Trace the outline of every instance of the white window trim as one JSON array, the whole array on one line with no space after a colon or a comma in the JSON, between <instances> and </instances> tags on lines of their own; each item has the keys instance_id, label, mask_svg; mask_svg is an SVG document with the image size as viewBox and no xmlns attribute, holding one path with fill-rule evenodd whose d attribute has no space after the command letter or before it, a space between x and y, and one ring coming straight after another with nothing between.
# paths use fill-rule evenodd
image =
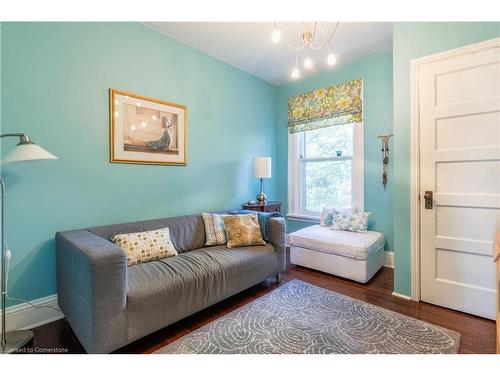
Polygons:
<instances>
[{"instance_id":1,"label":"white window trim","mask_svg":"<svg viewBox=\"0 0 500 375\"><path fill-rule=\"evenodd\" d=\"M304 179L301 178L300 157L300 153L303 148L301 144L303 137L298 137L289 133L288 140L288 209L287 218L294 220L319 222L321 212L314 212L300 209L300 203L302 199L303 189L299 188ZM364 211L364 143L363 122L353 124L353 143L352 172L352 206ZM342 160L342 156L334 159Z\"/></svg>"}]
</instances>

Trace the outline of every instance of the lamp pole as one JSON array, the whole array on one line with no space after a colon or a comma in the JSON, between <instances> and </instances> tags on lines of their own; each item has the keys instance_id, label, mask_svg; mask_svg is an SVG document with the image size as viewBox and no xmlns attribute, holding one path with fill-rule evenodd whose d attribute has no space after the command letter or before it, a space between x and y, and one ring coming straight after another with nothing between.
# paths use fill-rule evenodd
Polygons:
<instances>
[{"instance_id":1,"label":"lamp pole","mask_svg":"<svg viewBox=\"0 0 500 375\"><path fill-rule=\"evenodd\" d=\"M1 206L1 230L0 234L2 243L1 244L1 267L2 271L1 284L1 300L2 310L1 329L2 329L0 345L0 353L5 352L6 344L6 302L7 288L6 281L7 283L6 260L6 239L5 235L6 231L6 217L5 213L6 201L6 192L5 185L3 180L0 175ZM26 136L22 133L9 133L0 135L0 139L7 137L21 137Z\"/></svg>"},{"instance_id":2,"label":"lamp pole","mask_svg":"<svg viewBox=\"0 0 500 375\"><path fill-rule=\"evenodd\" d=\"M6 321L7 280L8 270L6 232L6 190L4 182L0 175L1 209L1 220L2 220L0 232L1 238L1 273L1 299L2 309L1 328L2 330L0 342L0 353L10 353L19 349L31 341L33 337L32 331L28 330L16 330L7 332ZM34 143L30 139L25 133L8 133L0 135L0 139L7 137L18 137L19 141L13 152L7 157L5 161L23 161L49 159L57 159L57 158Z\"/></svg>"},{"instance_id":3,"label":"lamp pole","mask_svg":"<svg viewBox=\"0 0 500 375\"><path fill-rule=\"evenodd\" d=\"M1 264L2 273L1 282L1 296L2 312L1 327L2 331L1 336L1 341L0 352L4 352L4 349L6 345L6 281L6 277L7 273L5 271L6 265L5 240L5 185L3 180L0 176L1 196L1 238L2 242L1 247L1 253L2 257Z\"/></svg>"}]
</instances>

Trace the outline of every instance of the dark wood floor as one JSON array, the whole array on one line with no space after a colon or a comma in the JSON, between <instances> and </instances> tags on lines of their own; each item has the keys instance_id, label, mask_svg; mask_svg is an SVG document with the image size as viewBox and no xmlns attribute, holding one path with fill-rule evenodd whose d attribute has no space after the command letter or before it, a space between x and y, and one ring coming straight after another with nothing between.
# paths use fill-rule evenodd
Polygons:
<instances>
[{"instance_id":1,"label":"dark wood floor","mask_svg":"<svg viewBox=\"0 0 500 375\"><path fill-rule=\"evenodd\" d=\"M356 298L381 307L457 331L462 334L460 353L495 353L495 322L485 319L424 303L408 301L391 295L393 288L393 269L383 268L366 285L333 276L320 272L300 267L290 265L283 278L283 282L297 279ZM269 280L251 288L187 318L128 345L115 353L150 353L221 316L226 314L275 289L277 285L273 281ZM66 320L62 319L34 329L34 336L33 347L39 350L74 353L81 353L85 352Z\"/></svg>"}]
</instances>

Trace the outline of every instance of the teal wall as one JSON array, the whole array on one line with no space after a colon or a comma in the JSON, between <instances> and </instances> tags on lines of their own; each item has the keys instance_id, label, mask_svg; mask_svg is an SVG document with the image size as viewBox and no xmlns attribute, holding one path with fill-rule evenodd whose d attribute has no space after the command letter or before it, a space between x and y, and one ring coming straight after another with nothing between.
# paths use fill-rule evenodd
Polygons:
<instances>
[{"instance_id":1,"label":"teal wall","mask_svg":"<svg viewBox=\"0 0 500 375\"><path fill-rule=\"evenodd\" d=\"M411 295L410 232L410 133L411 119L410 96L410 63L412 59L459 47L500 36L500 23L395 23L393 31L394 100L394 230L395 264L394 287L396 292L406 295Z\"/></svg>"},{"instance_id":2,"label":"teal wall","mask_svg":"<svg viewBox=\"0 0 500 375\"><path fill-rule=\"evenodd\" d=\"M393 103L392 92L393 87L392 76L392 52L388 52L370 56L352 63L344 65L340 63L334 70L322 72L306 78L280 86L277 93L277 121L278 193L279 200L287 203L287 170L288 148L287 111L287 97L355 79L363 78L364 90L364 147L365 211L372 212L369 224L369 229L384 232L386 237L386 250L393 250L393 161L392 155L390 155L389 176L386 192L381 183L382 161L380 140L376 138L381 132L386 121L390 129L392 127ZM288 232L292 232L306 226L314 224L309 222L288 220Z\"/></svg>"},{"instance_id":3,"label":"teal wall","mask_svg":"<svg viewBox=\"0 0 500 375\"><path fill-rule=\"evenodd\" d=\"M269 155L275 160L276 138L274 100L276 87L137 23L3 23L1 36L2 76L1 87L3 127L1 132L24 131L43 147L58 156L59 160L15 164L1 168L8 190L8 211L7 234L13 257L10 282L11 294L33 299L56 293L55 251L54 234L58 231L98 225L187 214L235 207L256 195L259 183L252 177L251 160L254 155ZM188 109L188 167L109 164L108 88L122 89L186 105ZM276 192L274 179L265 185L269 196L274 197ZM16 141L3 139L4 153L12 149Z\"/></svg>"},{"instance_id":4,"label":"teal wall","mask_svg":"<svg viewBox=\"0 0 500 375\"><path fill-rule=\"evenodd\" d=\"M429 54L500 36L500 23L395 23L393 51L367 57L277 88L235 68L137 23L4 23L0 24L0 127L2 132L25 131L41 145L58 156L60 160L23 163L1 167L8 191L8 240L13 252L10 293L30 299L55 294L55 250L53 238L55 231L112 223L194 213L233 207L255 196L258 186L251 174L251 157L258 155L273 156L273 179L266 183L266 192L271 199L287 202L287 97L356 78L364 79L365 195L365 210L373 212L369 227L386 233L387 249L395 251L395 291L410 295L410 60ZM109 87L127 90L183 104L188 107L188 167L109 164L108 159L108 92ZM394 114L394 130L388 187L385 193L380 182L381 164L380 145L376 138L386 120L391 127ZM288 232L294 231L311 223L288 220ZM11 150L15 143L13 139L1 143L2 155Z\"/></svg>"}]
</instances>

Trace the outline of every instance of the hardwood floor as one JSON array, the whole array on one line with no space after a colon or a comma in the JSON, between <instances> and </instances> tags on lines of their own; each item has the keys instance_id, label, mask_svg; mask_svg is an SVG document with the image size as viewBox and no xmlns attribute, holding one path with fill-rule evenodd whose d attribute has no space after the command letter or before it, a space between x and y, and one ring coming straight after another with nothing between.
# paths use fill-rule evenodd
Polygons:
<instances>
[{"instance_id":1,"label":"hardwood floor","mask_svg":"<svg viewBox=\"0 0 500 375\"><path fill-rule=\"evenodd\" d=\"M361 284L317 271L295 266L289 264L287 272L283 276L283 282L299 279L390 310L454 330L462 334L460 353L495 353L495 322L463 313L420 302L414 302L392 296L393 286L393 269L382 268L368 284ZM150 353L160 348L190 332L231 311L240 307L278 287L273 281L268 280L174 324L128 345L120 349L114 353ZM81 353L85 352L66 320L62 319L34 329L34 340L32 344L33 348L39 348L43 351L75 353Z\"/></svg>"}]
</instances>

